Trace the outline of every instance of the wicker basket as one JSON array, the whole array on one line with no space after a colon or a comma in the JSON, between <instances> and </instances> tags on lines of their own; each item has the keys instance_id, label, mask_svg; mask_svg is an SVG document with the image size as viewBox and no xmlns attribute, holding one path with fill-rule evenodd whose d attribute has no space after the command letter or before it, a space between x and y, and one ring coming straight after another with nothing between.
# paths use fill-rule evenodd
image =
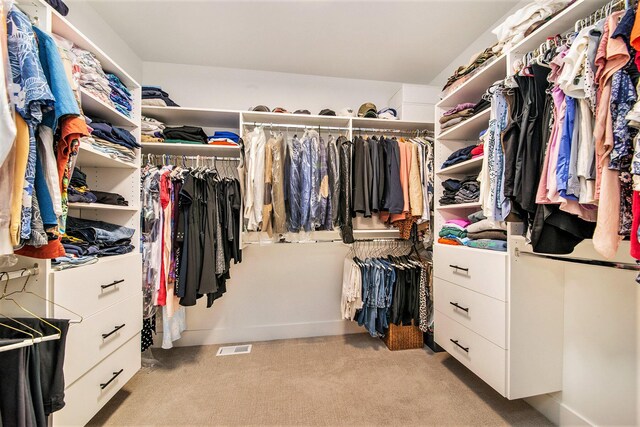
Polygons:
<instances>
[{"instance_id":1,"label":"wicker basket","mask_svg":"<svg viewBox=\"0 0 640 427\"><path fill-rule=\"evenodd\" d=\"M419 349L424 347L423 333L417 326L400 326L391 324L385 336L382 338L387 347L392 351L411 349Z\"/></svg>"}]
</instances>

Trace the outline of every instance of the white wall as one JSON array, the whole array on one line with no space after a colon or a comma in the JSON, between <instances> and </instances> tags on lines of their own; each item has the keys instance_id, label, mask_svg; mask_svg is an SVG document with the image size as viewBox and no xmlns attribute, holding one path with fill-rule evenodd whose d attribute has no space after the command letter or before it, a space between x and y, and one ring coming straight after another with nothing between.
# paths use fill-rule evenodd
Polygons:
<instances>
[{"instance_id":1,"label":"white wall","mask_svg":"<svg viewBox=\"0 0 640 427\"><path fill-rule=\"evenodd\" d=\"M243 251L243 263L231 266L231 279L227 285L227 293L207 310L205 298L199 300L197 307L188 307L186 313L188 329L180 340L174 343L178 346L244 342L314 336L335 335L365 331L354 323L340 320L340 305L343 263L348 247L340 243L304 244L273 244L268 246L250 245Z\"/></svg>"},{"instance_id":2,"label":"white wall","mask_svg":"<svg viewBox=\"0 0 640 427\"><path fill-rule=\"evenodd\" d=\"M442 88L448 79L459 66L468 64L472 58L478 53L493 45L497 42L497 38L491 31L495 28L514 12L519 9L524 5L531 2L527 0L522 0L508 12L487 29L485 32L469 43L468 47L463 51L447 66L430 82L430 85L436 86Z\"/></svg>"},{"instance_id":3,"label":"white wall","mask_svg":"<svg viewBox=\"0 0 640 427\"><path fill-rule=\"evenodd\" d=\"M112 59L133 77L138 83L142 81L143 72L142 61L127 44L109 25L89 3L83 0L64 0L69 8L69 13L66 18L77 28L98 46Z\"/></svg>"},{"instance_id":4,"label":"white wall","mask_svg":"<svg viewBox=\"0 0 640 427\"><path fill-rule=\"evenodd\" d=\"M144 62L144 84L159 85L170 94L171 98L181 106L245 110L257 105L265 105L270 108L282 107L292 112L298 109L307 109L313 114L317 114L321 109L330 108L337 111L345 107L357 108L363 103L372 102L380 109L388 106L389 100L402 88L402 83L350 79L226 68L149 62Z\"/></svg>"}]
</instances>

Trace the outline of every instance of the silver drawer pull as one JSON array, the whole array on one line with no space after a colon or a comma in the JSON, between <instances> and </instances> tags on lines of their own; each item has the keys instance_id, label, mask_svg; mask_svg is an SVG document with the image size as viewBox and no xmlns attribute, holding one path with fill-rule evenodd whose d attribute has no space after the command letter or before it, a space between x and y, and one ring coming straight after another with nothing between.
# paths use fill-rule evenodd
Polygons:
<instances>
[{"instance_id":1,"label":"silver drawer pull","mask_svg":"<svg viewBox=\"0 0 640 427\"><path fill-rule=\"evenodd\" d=\"M462 267L455 265L448 265L457 272L458 271L465 271L463 272L468 273L470 269Z\"/></svg>"},{"instance_id":2,"label":"silver drawer pull","mask_svg":"<svg viewBox=\"0 0 640 427\"><path fill-rule=\"evenodd\" d=\"M122 373L124 369L120 369L119 371L115 372L113 372L113 376L105 383L101 383L100 386L101 389L104 389L112 382Z\"/></svg>"},{"instance_id":3,"label":"silver drawer pull","mask_svg":"<svg viewBox=\"0 0 640 427\"><path fill-rule=\"evenodd\" d=\"M103 332L102 337L104 339L105 339L117 332L124 327L125 327L126 324L121 324L123 325L116 326L111 332L104 334Z\"/></svg>"},{"instance_id":4,"label":"silver drawer pull","mask_svg":"<svg viewBox=\"0 0 640 427\"><path fill-rule=\"evenodd\" d=\"M468 313L469 312L469 308L467 307L463 307L459 305L460 304L454 302L450 302L450 304L459 309L464 311Z\"/></svg>"},{"instance_id":5,"label":"silver drawer pull","mask_svg":"<svg viewBox=\"0 0 640 427\"><path fill-rule=\"evenodd\" d=\"M469 347L465 347L460 344L458 340L450 339L450 341L463 350L468 353L469 351Z\"/></svg>"},{"instance_id":6,"label":"silver drawer pull","mask_svg":"<svg viewBox=\"0 0 640 427\"><path fill-rule=\"evenodd\" d=\"M114 286L125 281L126 280L122 279L120 280L116 280L109 284L103 285L101 285L101 289L103 289L103 290Z\"/></svg>"}]
</instances>

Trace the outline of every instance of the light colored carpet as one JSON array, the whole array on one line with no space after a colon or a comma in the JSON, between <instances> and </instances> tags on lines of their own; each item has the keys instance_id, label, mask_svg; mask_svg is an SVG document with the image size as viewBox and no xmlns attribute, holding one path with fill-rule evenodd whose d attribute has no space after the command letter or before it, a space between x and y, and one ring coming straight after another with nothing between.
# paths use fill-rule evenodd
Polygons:
<instances>
[{"instance_id":1,"label":"light colored carpet","mask_svg":"<svg viewBox=\"0 0 640 427\"><path fill-rule=\"evenodd\" d=\"M301 425L318 426L359 425L551 425L546 419L523 401L507 401L446 353L434 354L428 350L389 351L381 341L364 334L346 336L288 340L254 343L251 354L215 357L218 346L175 348L169 351L154 349L154 355L162 363L159 367L142 369L91 421L90 425Z\"/></svg>"}]
</instances>

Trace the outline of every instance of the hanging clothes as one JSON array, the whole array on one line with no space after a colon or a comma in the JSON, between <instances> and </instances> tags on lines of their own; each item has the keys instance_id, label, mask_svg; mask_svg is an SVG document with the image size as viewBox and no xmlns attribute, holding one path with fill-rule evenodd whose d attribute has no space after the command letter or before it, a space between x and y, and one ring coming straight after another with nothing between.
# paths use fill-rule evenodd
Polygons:
<instances>
[{"instance_id":1,"label":"hanging clothes","mask_svg":"<svg viewBox=\"0 0 640 427\"><path fill-rule=\"evenodd\" d=\"M145 319L153 318L161 306L163 333L163 348L172 348L172 342L178 339L186 328L185 306L194 306L198 299L206 296L208 308L226 292L226 282L230 277L231 259L236 263L243 261L240 245L240 229L242 197L239 182L236 178L222 177L216 169L198 168L192 169L169 166L158 167L147 165L142 172L142 210L143 284L145 307ZM151 323L146 326L146 335L150 336Z\"/></svg>"},{"instance_id":2,"label":"hanging clothes","mask_svg":"<svg viewBox=\"0 0 640 427\"><path fill-rule=\"evenodd\" d=\"M367 330L372 337L381 337L386 334L390 324L419 326L425 332L429 323L430 309L427 302L430 298L428 280L428 264L405 256L398 257L394 256L361 259L347 256L344 262L343 271L341 314L343 319L356 321Z\"/></svg>"}]
</instances>

